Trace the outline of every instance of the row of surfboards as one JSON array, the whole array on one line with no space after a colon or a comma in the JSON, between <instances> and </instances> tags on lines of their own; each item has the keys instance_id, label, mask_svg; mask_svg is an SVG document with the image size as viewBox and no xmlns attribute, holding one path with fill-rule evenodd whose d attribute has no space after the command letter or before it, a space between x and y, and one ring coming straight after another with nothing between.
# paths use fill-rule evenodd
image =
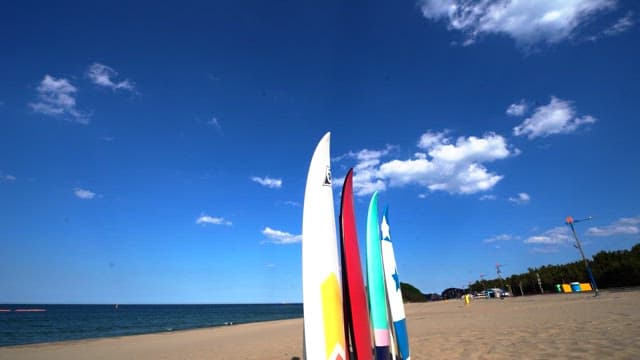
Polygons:
<instances>
[{"instance_id":1,"label":"row of surfboards","mask_svg":"<svg viewBox=\"0 0 640 360\"><path fill-rule=\"evenodd\" d=\"M410 359L409 343L406 328L404 308L389 229L388 210L384 211L380 222L378 211L378 195L374 192L369 205L366 230L366 272L367 286L365 286L356 228L353 195L353 170L349 170L343 185L339 218L340 242L337 238L330 163L330 133L326 133L317 145L310 164L306 185L303 211L302 240L304 322L304 359L374 360Z\"/></svg>"}]
</instances>

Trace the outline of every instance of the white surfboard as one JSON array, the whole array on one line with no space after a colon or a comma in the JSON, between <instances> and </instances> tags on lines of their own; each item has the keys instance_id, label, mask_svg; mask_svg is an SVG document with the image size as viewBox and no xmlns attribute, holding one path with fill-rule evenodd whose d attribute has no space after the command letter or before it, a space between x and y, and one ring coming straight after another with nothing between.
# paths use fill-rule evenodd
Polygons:
<instances>
[{"instance_id":1,"label":"white surfboard","mask_svg":"<svg viewBox=\"0 0 640 360\"><path fill-rule=\"evenodd\" d=\"M303 212L302 237L302 267L304 318L304 335L305 359L309 360L346 359L342 291L338 252L330 163L330 133L326 133L317 145L310 164L306 185Z\"/></svg>"}]
</instances>

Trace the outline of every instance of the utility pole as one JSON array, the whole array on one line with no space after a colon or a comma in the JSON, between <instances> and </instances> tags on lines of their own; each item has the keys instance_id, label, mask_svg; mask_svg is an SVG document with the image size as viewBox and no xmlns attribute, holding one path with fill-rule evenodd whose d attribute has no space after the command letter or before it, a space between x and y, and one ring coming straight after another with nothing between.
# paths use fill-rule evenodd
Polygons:
<instances>
[{"instance_id":1,"label":"utility pole","mask_svg":"<svg viewBox=\"0 0 640 360\"><path fill-rule=\"evenodd\" d=\"M536 273L537 282L540 290L541 294L544 294L544 291L542 285L541 279L539 273Z\"/></svg>"},{"instance_id":2,"label":"utility pole","mask_svg":"<svg viewBox=\"0 0 640 360\"><path fill-rule=\"evenodd\" d=\"M580 242L576 232L574 224L578 222L586 221L592 219L591 216L587 218L578 220L574 220L571 216L567 216L565 223L570 226L576 242L574 245L579 251L583 260L587 274L591 283L592 288L596 294L593 296L598 296L599 291L596 282L589 264L585 256Z\"/></svg>"},{"instance_id":3,"label":"utility pole","mask_svg":"<svg viewBox=\"0 0 640 360\"><path fill-rule=\"evenodd\" d=\"M496 269L498 277L500 280L501 288L504 288L504 281L502 276L501 267L503 266L505 266L498 263L496 263Z\"/></svg>"}]
</instances>

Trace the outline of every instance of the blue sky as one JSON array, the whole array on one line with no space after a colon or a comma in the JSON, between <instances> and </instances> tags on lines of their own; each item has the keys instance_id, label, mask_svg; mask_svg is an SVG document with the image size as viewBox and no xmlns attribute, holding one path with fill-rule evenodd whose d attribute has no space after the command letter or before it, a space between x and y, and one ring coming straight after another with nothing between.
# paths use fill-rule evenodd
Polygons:
<instances>
[{"instance_id":1,"label":"blue sky","mask_svg":"<svg viewBox=\"0 0 640 360\"><path fill-rule=\"evenodd\" d=\"M532 267L578 260L564 222L566 216L595 218L576 226L588 256L602 250L631 248L640 238L638 122L640 90L639 6L634 1L580 0L557 2L427 0L416 2L325 2L321 5L301 2L202 2L111 4L19 2L5 7L0 16L0 244L0 302L137 303L301 302L301 206L309 161L315 145L326 131L332 131L333 181L337 184L350 167L355 167L356 214L362 243L369 196L378 189L381 204L388 204L400 278L429 293L495 275L495 263L502 263L505 277ZM341 188L334 188L337 205Z\"/></svg>"}]
</instances>

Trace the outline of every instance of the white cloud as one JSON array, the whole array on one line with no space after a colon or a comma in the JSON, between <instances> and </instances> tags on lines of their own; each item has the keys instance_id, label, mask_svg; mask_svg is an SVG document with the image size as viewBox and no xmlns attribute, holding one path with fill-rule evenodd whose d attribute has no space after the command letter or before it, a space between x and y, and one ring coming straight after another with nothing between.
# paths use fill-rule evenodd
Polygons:
<instances>
[{"instance_id":1,"label":"white cloud","mask_svg":"<svg viewBox=\"0 0 640 360\"><path fill-rule=\"evenodd\" d=\"M566 134L574 132L581 126L596 122L596 118L590 115L580 117L576 117L576 112L570 101L566 101L552 96L549 104L538 107L532 116L528 118L521 124L513 128L514 135L518 136L527 135L529 139L558 134Z\"/></svg>"},{"instance_id":2,"label":"white cloud","mask_svg":"<svg viewBox=\"0 0 640 360\"><path fill-rule=\"evenodd\" d=\"M541 234L529 237L523 241L526 244L533 244L556 245L566 245L572 243L574 240L567 226L559 226L546 231Z\"/></svg>"},{"instance_id":3,"label":"white cloud","mask_svg":"<svg viewBox=\"0 0 640 360\"><path fill-rule=\"evenodd\" d=\"M523 205L529 203L531 199L529 194L522 192L520 193L518 193L517 196L511 197L508 198L508 201Z\"/></svg>"},{"instance_id":4,"label":"white cloud","mask_svg":"<svg viewBox=\"0 0 640 360\"><path fill-rule=\"evenodd\" d=\"M269 227L266 227L262 230L262 234L269 239L267 242L277 244L287 244L298 243L302 241L302 235L294 235L290 233L278 230L273 229Z\"/></svg>"},{"instance_id":5,"label":"white cloud","mask_svg":"<svg viewBox=\"0 0 640 360\"><path fill-rule=\"evenodd\" d=\"M511 153L507 148L505 139L502 136L490 133L480 138L473 136L465 138L460 136L456 141L455 145L448 143L448 139L438 144L434 144L428 148L429 152L428 154L434 158L447 162L486 162L505 158Z\"/></svg>"},{"instance_id":6,"label":"white cloud","mask_svg":"<svg viewBox=\"0 0 640 360\"><path fill-rule=\"evenodd\" d=\"M8 174L0 174L0 180L9 182L14 181L17 179L14 175Z\"/></svg>"},{"instance_id":7,"label":"white cloud","mask_svg":"<svg viewBox=\"0 0 640 360\"><path fill-rule=\"evenodd\" d=\"M440 179L444 182L434 182L428 185L428 188L433 191L438 190L446 191L450 193L470 194L491 189L503 178L503 176L490 173L482 164L473 163L464 168L459 168L451 177L444 179Z\"/></svg>"},{"instance_id":8,"label":"white cloud","mask_svg":"<svg viewBox=\"0 0 640 360\"><path fill-rule=\"evenodd\" d=\"M496 195L490 194L486 194L488 195L482 195L479 199L479 200L483 201L492 200L490 201L498 199L497 198Z\"/></svg>"},{"instance_id":9,"label":"white cloud","mask_svg":"<svg viewBox=\"0 0 640 360\"><path fill-rule=\"evenodd\" d=\"M78 89L70 83L68 79L62 78L58 79L47 74L43 79L37 88L38 98L38 102L28 104L34 112L52 116L60 116L69 120L84 124L89 124L89 116L83 113L76 108L76 102L75 95Z\"/></svg>"},{"instance_id":10,"label":"white cloud","mask_svg":"<svg viewBox=\"0 0 640 360\"><path fill-rule=\"evenodd\" d=\"M381 165L375 176L378 176L388 181L391 186L402 186L416 182L420 182L420 180L432 178L437 170L433 162L429 160L421 154L418 154L416 159L400 160L392 160ZM387 186L383 186L380 188L384 189ZM378 179L377 182L381 182L383 181Z\"/></svg>"},{"instance_id":11,"label":"white cloud","mask_svg":"<svg viewBox=\"0 0 640 360\"><path fill-rule=\"evenodd\" d=\"M225 225L229 226L232 225L232 222L225 219L221 217L213 217L205 214L201 214L196 221L196 224L203 225L211 224L214 225Z\"/></svg>"},{"instance_id":12,"label":"white cloud","mask_svg":"<svg viewBox=\"0 0 640 360\"><path fill-rule=\"evenodd\" d=\"M79 198L81 199L88 200L95 198L96 194L96 193L86 189L79 188L75 188L74 191L74 195Z\"/></svg>"},{"instance_id":13,"label":"white cloud","mask_svg":"<svg viewBox=\"0 0 640 360\"><path fill-rule=\"evenodd\" d=\"M627 218L621 218L609 225L604 227L592 227L587 230L587 235L596 236L603 236L601 237L620 235L631 235L640 233L640 215L635 217Z\"/></svg>"},{"instance_id":14,"label":"white cloud","mask_svg":"<svg viewBox=\"0 0 640 360\"><path fill-rule=\"evenodd\" d=\"M500 241L507 241L521 239L519 238L521 237L508 234L502 234L489 238L483 240L484 243L492 243Z\"/></svg>"},{"instance_id":15,"label":"white cloud","mask_svg":"<svg viewBox=\"0 0 640 360\"><path fill-rule=\"evenodd\" d=\"M251 180L261 185L269 188L273 188L277 189L282 187L282 181L281 179L271 178L267 176L268 177L261 177L253 176L255 177L251 177Z\"/></svg>"},{"instance_id":16,"label":"white cloud","mask_svg":"<svg viewBox=\"0 0 640 360\"><path fill-rule=\"evenodd\" d=\"M527 105L524 100L522 100L518 103L514 103L509 106L506 111L506 114L512 116L523 116L527 109Z\"/></svg>"},{"instance_id":17,"label":"white cloud","mask_svg":"<svg viewBox=\"0 0 640 360\"><path fill-rule=\"evenodd\" d=\"M411 185L418 185L433 191L445 191L452 193L469 194L490 189L501 180L502 176L490 172L482 163L490 162L508 157L514 153L509 150L505 139L501 136L493 133L488 133L481 137L460 137L454 142L446 136L446 132L433 132L429 131L421 136L418 142L418 146L422 151L414 154L412 158L404 160L394 159L382 163L382 158L389 155L391 147L379 151L366 149L349 155L359 161L354 169L354 191L357 196L364 196L379 191L385 190L387 186L396 187Z\"/></svg>"},{"instance_id":18,"label":"white cloud","mask_svg":"<svg viewBox=\"0 0 640 360\"><path fill-rule=\"evenodd\" d=\"M477 1L461 0L421 0L419 4L423 14L429 20L443 20L447 22L449 29L462 32L465 36L464 45L472 44L481 35L493 34L498 35L504 34L512 38L520 45L529 47L537 43L554 44L570 38L574 36L578 27L588 22L597 14L606 10L612 9L616 6L617 0L565 0L561 1L553 0L481 0Z\"/></svg>"},{"instance_id":19,"label":"white cloud","mask_svg":"<svg viewBox=\"0 0 640 360\"><path fill-rule=\"evenodd\" d=\"M122 90L135 91L134 85L131 81L127 79L120 81L115 81L115 79L119 74L112 68L103 64L98 63L94 63L88 68L86 75L94 84L112 89L114 91L122 89Z\"/></svg>"}]
</instances>

